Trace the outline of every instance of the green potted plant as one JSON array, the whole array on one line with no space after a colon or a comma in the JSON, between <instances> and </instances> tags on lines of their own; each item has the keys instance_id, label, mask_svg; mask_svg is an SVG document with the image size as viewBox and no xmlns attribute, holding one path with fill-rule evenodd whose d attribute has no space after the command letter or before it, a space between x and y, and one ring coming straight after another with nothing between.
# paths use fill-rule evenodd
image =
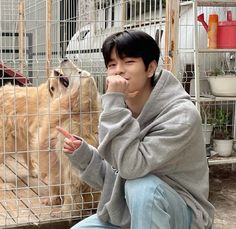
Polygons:
<instances>
[{"instance_id":1,"label":"green potted plant","mask_svg":"<svg viewBox=\"0 0 236 229\"><path fill-rule=\"evenodd\" d=\"M216 109L215 117L213 119L213 127L214 125L213 134L213 148L219 155L220 156L230 156L232 152L233 140L231 133L230 121L231 119L231 113L224 111L226 110L220 109Z\"/></svg>"}]
</instances>

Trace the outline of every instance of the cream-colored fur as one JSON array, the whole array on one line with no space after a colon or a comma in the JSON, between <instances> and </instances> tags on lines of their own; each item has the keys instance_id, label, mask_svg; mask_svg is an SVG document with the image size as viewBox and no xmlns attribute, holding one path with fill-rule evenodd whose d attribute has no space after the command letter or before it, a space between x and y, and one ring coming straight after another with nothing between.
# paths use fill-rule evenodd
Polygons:
<instances>
[{"instance_id":1,"label":"cream-colored fur","mask_svg":"<svg viewBox=\"0 0 236 229\"><path fill-rule=\"evenodd\" d=\"M16 152L24 157L26 163L29 167L29 174L35 177L37 176L37 172L35 169L30 156L31 152L31 144L32 138L39 126L41 110L45 109L53 98L50 94L48 90L48 83L50 82L46 82L37 87L22 87L18 86L6 85L0 88L0 163L3 163L5 158L9 155L15 154ZM57 89L55 86L55 93L57 93Z\"/></svg>"},{"instance_id":2,"label":"cream-colored fur","mask_svg":"<svg viewBox=\"0 0 236 229\"><path fill-rule=\"evenodd\" d=\"M86 71L81 70L68 60L64 60L60 64L59 68L52 71L51 75L47 81L38 87L23 87L7 85L0 89L0 142L0 163L4 161L5 155L21 151L29 168L29 174L35 177L40 173L40 177L45 178L50 186L50 197L44 200L44 204L52 204L63 203L62 212L80 210L83 202L83 207L91 208L91 205L86 203L93 200L94 201L99 199L99 194L93 195L89 194L91 188L80 180L79 171L72 167L70 162L67 157L62 151L64 137L56 130L56 126L60 126L67 130L71 133L82 137L89 143L95 146L98 144L97 134L98 120L100 109L100 99L96 84L92 76ZM33 158L39 166L37 171L31 158L31 154L37 156ZM83 195L80 192L87 193Z\"/></svg>"},{"instance_id":3,"label":"cream-colored fur","mask_svg":"<svg viewBox=\"0 0 236 229\"><path fill-rule=\"evenodd\" d=\"M100 108L100 97L93 77L87 72L79 69L69 61L61 62L61 67L58 71L62 74L69 77L71 87L69 91L58 97L51 102L49 115L45 115L41 122L39 133L36 133L33 143L36 151L40 151L39 155L39 171L42 177L46 177L51 188L51 197L44 200L44 204L59 204L62 199L63 204L62 211L67 212L79 210L81 209L81 205L83 202L83 207L91 208L91 204L87 202L98 201L99 194L93 196L90 194L91 188L80 180L79 171L72 167L70 162L66 155L62 151L64 140L64 136L56 130L56 126L60 126L67 130L71 133L81 137L91 144L96 147L98 144L98 123ZM81 196L81 192L87 194Z\"/></svg>"}]
</instances>

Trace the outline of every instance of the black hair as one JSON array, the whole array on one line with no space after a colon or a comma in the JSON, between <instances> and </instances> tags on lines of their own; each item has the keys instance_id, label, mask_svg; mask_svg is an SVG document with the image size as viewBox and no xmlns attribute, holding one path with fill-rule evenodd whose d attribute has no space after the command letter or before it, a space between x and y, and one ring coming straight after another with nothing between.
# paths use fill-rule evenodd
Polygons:
<instances>
[{"instance_id":1,"label":"black hair","mask_svg":"<svg viewBox=\"0 0 236 229\"><path fill-rule=\"evenodd\" d=\"M111 53L114 47L117 53L117 54L120 58L129 57L141 57L147 70L148 67L151 61L156 60L157 64L158 64L160 54L160 50L156 42L151 36L146 33L142 31L136 30L126 30L124 31L115 33L106 38L102 46L102 52L106 68L108 64L111 59Z\"/></svg>"}]
</instances>

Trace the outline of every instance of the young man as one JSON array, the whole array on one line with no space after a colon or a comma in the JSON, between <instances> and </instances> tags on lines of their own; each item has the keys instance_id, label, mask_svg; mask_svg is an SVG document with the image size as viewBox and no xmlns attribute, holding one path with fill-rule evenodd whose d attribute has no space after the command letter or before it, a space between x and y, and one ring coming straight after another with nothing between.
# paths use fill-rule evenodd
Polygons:
<instances>
[{"instance_id":1,"label":"young man","mask_svg":"<svg viewBox=\"0 0 236 229\"><path fill-rule=\"evenodd\" d=\"M99 132L100 146L96 149L89 145L81 138L73 136L60 128L57 129L66 136L63 150L69 157L73 165L80 170L82 179L94 188L102 191L101 198L96 214L89 217L76 224L73 228L86 228L93 229L98 228L165 229L212 228L214 209L208 200L209 185L208 180L208 169L201 127L201 118L190 98L180 83L170 72L163 70L156 74L160 51L156 43L152 37L141 31L125 31L111 35L104 41L102 50L107 70L106 87L106 92L102 97L102 104L103 110L100 117Z\"/></svg>"}]
</instances>

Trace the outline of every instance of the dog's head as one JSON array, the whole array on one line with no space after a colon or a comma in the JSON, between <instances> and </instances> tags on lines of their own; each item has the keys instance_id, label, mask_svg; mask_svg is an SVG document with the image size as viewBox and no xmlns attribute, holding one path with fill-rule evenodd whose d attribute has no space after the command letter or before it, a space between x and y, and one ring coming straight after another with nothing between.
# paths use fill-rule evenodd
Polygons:
<instances>
[{"instance_id":1,"label":"dog's head","mask_svg":"<svg viewBox=\"0 0 236 229\"><path fill-rule=\"evenodd\" d=\"M65 59L61 61L60 66L52 71L50 76L48 80L48 86L49 92L52 98L57 98L64 95L73 90L79 89L80 85L80 80L85 77L89 77L90 73L84 70L79 69L75 64L68 59Z\"/></svg>"}]
</instances>

